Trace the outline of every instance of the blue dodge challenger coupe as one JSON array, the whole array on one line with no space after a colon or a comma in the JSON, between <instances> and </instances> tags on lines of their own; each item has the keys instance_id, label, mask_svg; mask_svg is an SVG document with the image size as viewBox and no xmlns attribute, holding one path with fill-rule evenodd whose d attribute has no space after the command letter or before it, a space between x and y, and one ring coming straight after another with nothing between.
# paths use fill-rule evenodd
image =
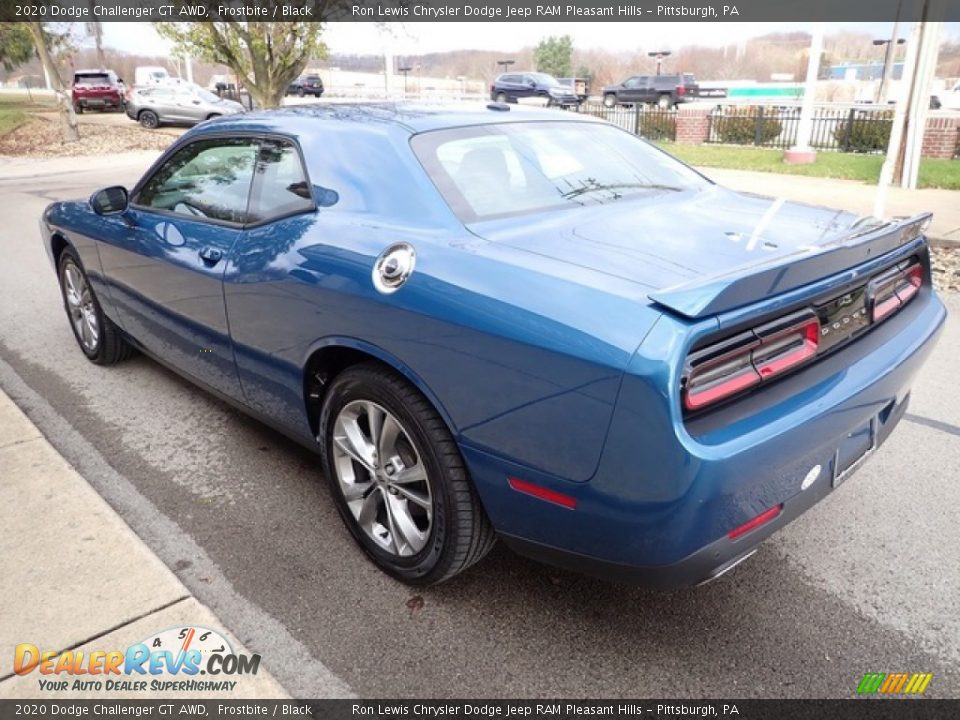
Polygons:
<instances>
[{"instance_id":1,"label":"blue dodge challenger coupe","mask_svg":"<svg viewBox=\"0 0 960 720\"><path fill-rule=\"evenodd\" d=\"M223 118L198 125L167 150L131 191L110 187L82 202L53 202L41 218L44 243L58 274L67 315L80 349L96 364L113 364L137 349L318 452L331 492L349 531L370 558L390 575L415 585L442 582L481 559L498 537L522 554L579 571L663 588L694 584L719 576L751 554L759 542L828 495L883 442L904 414L912 384L945 321L945 309L932 290L925 215L888 222L724 189L631 133L581 114L494 104L474 108L379 104L302 107Z\"/></svg>"}]
</instances>

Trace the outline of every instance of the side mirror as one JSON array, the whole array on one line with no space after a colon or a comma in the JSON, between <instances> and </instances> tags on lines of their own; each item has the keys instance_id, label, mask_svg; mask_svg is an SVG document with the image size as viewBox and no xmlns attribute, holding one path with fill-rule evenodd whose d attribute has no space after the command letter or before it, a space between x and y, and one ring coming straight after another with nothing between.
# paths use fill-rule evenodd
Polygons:
<instances>
[{"instance_id":1,"label":"side mirror","mask_svg":"<svg viewBox=\"0 0 960 720\"><path fill-rule=\"evenodd\" d=\"M92 195L89 202L95 213L102 216L122 213L127 209L128 203L128 192L123 186L113 186L98 191Z\"/></svg>"},{"instance_id":2,"label":"side mirror","mask_svg":"<svg viewBox=\"0 0 960 720\"><path fill-rule=\"evenodd\" d=\"M528 80L527 82L527 86L530 88L535 88L536 86L536 82L532 80Z\"/></svg>"}]
</instances>

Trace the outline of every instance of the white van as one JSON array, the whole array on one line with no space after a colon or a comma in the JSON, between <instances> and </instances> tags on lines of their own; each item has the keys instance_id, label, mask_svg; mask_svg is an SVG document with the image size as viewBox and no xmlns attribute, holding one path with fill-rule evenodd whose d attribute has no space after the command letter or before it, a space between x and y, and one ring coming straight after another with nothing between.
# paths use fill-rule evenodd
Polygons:
<instances>
[{"instance_id":1,"label":"white van","mask_svg":"<svg viewBox=\"0 0 960 720\"><path fill-rule=\"evenodd\" d=\"M135 70L134 84L137 86L171 84L173 80L165 68L158 66L138 66Z\"/></svg>"}]
</instances>

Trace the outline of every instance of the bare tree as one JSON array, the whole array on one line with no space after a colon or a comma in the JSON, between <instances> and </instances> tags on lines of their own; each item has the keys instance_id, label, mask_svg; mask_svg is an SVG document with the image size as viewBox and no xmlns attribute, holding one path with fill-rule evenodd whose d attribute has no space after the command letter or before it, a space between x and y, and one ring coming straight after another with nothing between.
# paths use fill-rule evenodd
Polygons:
<instances>
[{"instance_id":1,"label":"bare tree","mask_svg":"<svg viewBox=\"0 0 960 720\"><path fill-rule=\"evenodd\" d=\"M79 130L71 99L66 91L59 69L53 59L50 47L50 38L43 22L26 22L37 52L42 64L49 76L55 92L59 110L62 135L64 142L75 142L80 140Z\"/></svg>"},{"instance_id":2,"label":"bare tree","mask_svg":"<svg viewBox=\"0 0 960 720\"><path fill-rule=\"evenodd\" d=\"M99 70L106 69L106 62L103 49L103 27L101 21L85 23L86 31L88 35L93 37L95 45Z\"/></svg>"}]
</instances>

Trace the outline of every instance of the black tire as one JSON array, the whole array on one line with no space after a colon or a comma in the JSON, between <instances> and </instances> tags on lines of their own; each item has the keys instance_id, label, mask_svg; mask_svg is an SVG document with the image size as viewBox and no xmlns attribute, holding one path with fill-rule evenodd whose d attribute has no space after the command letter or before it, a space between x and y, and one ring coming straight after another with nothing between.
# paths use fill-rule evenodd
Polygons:
<instances>
[{"instance_id":1,"label":"black tire","mask_svg":"<svg viewBox=\"0 0 960 720\"><path fill-rule=\"evenodd\" d=\"M75 114L82 114L83 112L83 108L82 104L78 103L74 103L74 110Z\"/></svg>"},{"instance_id":2,"label":"black tire","mask_svg":"<svg viewBox=\"0 0 960 720\"><path fill-rule=\"evenodd\" d=\"M132 355L133 349L120 330L104 313L75 250L68 246L62 252L59 260L58 275L64 307L69 323L79 347L89 360L99 365L111 365L126 359ZM89 348L84 343L73 321L68 303L65 277L68 268L75 268L87 284L99 330L99 336L94 346Z\"/></svg>"},{"instance_id":3,"label":"black tire","mask_svg":"<svg viewBox=\"0 0 960 720\"><path fill-rule=\"evenodd\" d=\"M501 103L507 103L508 99L507 95L502 92L497 93L495 98L496 102Z\"/></svg>"},{"instance_id":4,"label":"black tire","mask_svg":"<svg viewBox=\"0 0 960 720\"><path fill-rule=\"evenodd\" d=\"M221 114L217 113L212 113L207 116L206 120L212 120L221 117Z\"/></svg>"},{"instance_id":5,"label":"black tire","mask_svg":"<svg viewBox=\"0 0 960 720\"><path fill-rule=\"evenodd\" d=\"M158 128L160 124L158 115L153 110L142 110L138 115L138 121L141 125L143 127L150 130Z\"/></svg>"},{"instance_id":6,"label":"black tire","mask_svg":"<svg viewBox=\"0 0 960 720\"><path fill-rule=\"evenodd\" d=\"M327 393L319 422L323 469L340 514L352 535L373 562L386 573L403 582L417 586L430 585L447 580L482 559L494 545L496 536L470 480L458 447L442 419L422 394L407 381L389 369L373 363L350 367L335 378ZM386 551L371 539L360 526L347 505L333 462L333 436L335 420L345 405L358 400L373 401L396 418L415 447L429 479L433 514L429 537L422 551L406 557Z\"/></svg>"},{"instance_id":7,"label":"black tire","mask_svg":"<svg viewBox=\"0 0 960 720\"><path fill-rule=\"evenodd\" d=\"M604 95L603 100L603 105L607 108L614 108L617 104L617 97L613 93Z\"/></svg>"},{"instance_id":8,"label":"black tire","mask_svg":"<svg viewBox=\"0 0 960 720\"><path fill-rule=\"evenodd\" d=\"M301 87L297 89L297 96L301 98L305 96L305 91L303 87Z\"/></svg>"}]
</instances>

